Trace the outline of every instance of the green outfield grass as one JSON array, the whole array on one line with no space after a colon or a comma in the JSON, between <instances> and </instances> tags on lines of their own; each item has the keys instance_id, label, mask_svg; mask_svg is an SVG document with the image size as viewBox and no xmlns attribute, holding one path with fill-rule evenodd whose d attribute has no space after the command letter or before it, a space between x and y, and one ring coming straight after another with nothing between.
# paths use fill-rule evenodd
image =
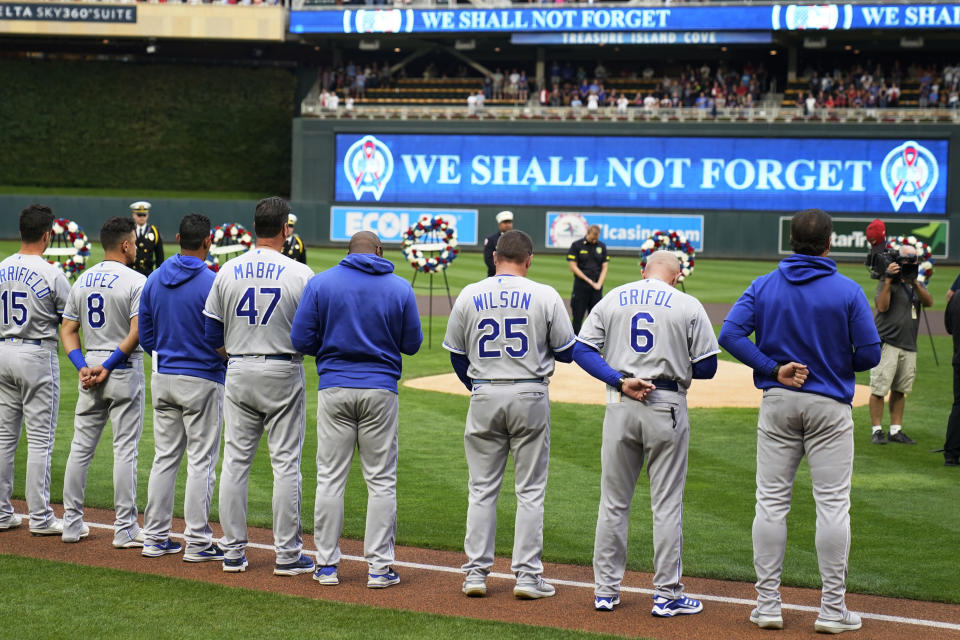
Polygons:
<instances>
[{"instance_id":1,"label":"green outfield grass","mask_svg":"<svg viewBox=\"0 0 960 640\"><path fill-rule=\"evenodd\" d=\"M68 638L141 638L181 640L185 638L325 638L349 640L452 638L487 640L494 638L526 640L609 638L614 636L394 610L304 598L184 580L4 555L0 555L0 589L4 594L4 611L8 626L0 632L1 637Z\"/></svg>"},{"instance_id":2,"label":"green outfield grass","mask_svg":"<svg viewBox=\"0 0 960 640\"><path fill-rule=\"evenodd\" d=\"M952 399L951 343L948 337L935 338L941 364L936 368L927 337L921 336L918 380L906 408L905 431L919 442L917 446L872 446L867 408L855 408L856 438L851 518L853 535L848 585L849 591L959 603L960 599L955 563L946 559L956 539L960 481L957 470L943 467L942 456L928 451L941 446ZM684 572L690 575L753 581L751 529L754 504L756 410L744 409L691 410L692 435L684 514ZM462 441L467 398L400 388L400 456L398 476L398 543L453 550L462 549L467 498L467 474ZM602 407L554 403L550 476L546 501L544 559L590 565L599 493L599 459ZM788 585L819 587L819 577L814 548L814 509L807 465L802 465L796 484L783 580ZM774 262L700 260L686 290L707 302L732 302L753 278L775 267ZM72 429L72 414L77 395L74 369L61 354L62 394L59 426L53 457L53 498L59 502ZM316 374L312 359L307 361L308 430L303 457L303 520L305 530L311 531L315 474ZM647 480L639 482L631 525L629 569L652 569L651 523ZM88 478L87 501L91 506L112 507L111 433L106 429ZM270 527L271 473L264 445L257 457L250 482L250 524ZM405 379L451 371L447 354L439 345L446 318L433 317L433 346L403 360ZM354 538L363 536L366 492L356 464L347 489L344 536ZM571 280L563 255L537 255L530 277L555 285L566 296ZM498 556L511 554L515 501L509 471L498 508ZM453 292L484 274L481 257L474 253L460 256L448 275ZM152 451L152 420L148 411L140 451L140 504L143 509ZM936 303L931 313L942 313L944 292L957 274L956 267L936 271L931 289ZM636 260L618 257L611 265L610 286L637 278ZM310 264L316 271L336 263L344 251L309 249ZM23 498L26 438L18 449L15 496ZM862 265L844 264L841 270L867 286L872 299L873 286ZM184 473L180 475L176 513L181 516ZM12 243L1 243L0 258L16 248ZM399 254L387 252L396 263Z\"/></svg>"}]
</instances>

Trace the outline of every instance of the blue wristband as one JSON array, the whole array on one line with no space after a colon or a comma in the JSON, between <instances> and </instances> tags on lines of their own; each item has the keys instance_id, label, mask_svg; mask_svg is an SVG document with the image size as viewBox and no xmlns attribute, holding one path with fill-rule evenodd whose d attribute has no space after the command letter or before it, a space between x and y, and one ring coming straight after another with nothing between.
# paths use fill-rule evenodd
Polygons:
<instances>
[{"instance_id":1,"label":"blue wristband","mask_svg":"<svg viewBox=\"0 0 960 640\"><path fill-rule=\"evenodd\" d=\"M117 366L125 361L128 356L118 347L101 365L105 370L112 371Z\"/></svg>"},{"instance_id":2,"label":"blue wristband","mask_svg":"<svg viewBox=\"0 0 960 640\"><path fill-rule=\"evenodd\" d=\"M68 358L78 371L88 366L86 362L83 354L81 349L77 348L68 353Z\"/></svg>"}]
</instances>

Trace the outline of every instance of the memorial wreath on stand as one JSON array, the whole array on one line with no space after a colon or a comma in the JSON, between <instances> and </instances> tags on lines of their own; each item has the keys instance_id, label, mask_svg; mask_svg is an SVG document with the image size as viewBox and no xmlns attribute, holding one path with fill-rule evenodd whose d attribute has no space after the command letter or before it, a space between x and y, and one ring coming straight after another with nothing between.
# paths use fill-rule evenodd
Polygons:
<instances>
[{"instance_id":1,"label":"memorial wreath on stand","mask_svg":"<svg viewBox=\"0 0 960 640\"><path fill-rule=\"evenodd\" d=\"M459 252L455 229L443 217L437 216L422 215L414 225L411 225L407 230L402 241L402 250L404 257L411 266L419 272L432 273L443 271L452 262Z\"/></svg>"},{"instance_id":2,"label":"memorial wreath on stand","mask_svg":"<svg viewBox=\"0 0 960 640\"><path fill-rule=\"evenodd\" d=\"M695 250L689 241L682 235L676 232L656 231L641 245L640 258L642 268L646 267L648 257L654 252L660 250L665 250L673 252L680 263L681 271L678 281L683 288L683 281L693 273L695 262Z\"/></svg>"},{"instance_id":3,"label":"memorial wreath on stand","mask_svg":"<svg viewBox=\"0 0 960 640\"><path fill-rule=\"evenodd\" d=\"M216 226L212 232L212 245L205 262L212 271L217 272L222 263L251 249L253 245L253 236L239 223L232 222Z\"/></svg>"},{"instance_id":4,"label":"memorial wreath on stand","mask_svg":"<svg viewBox=\"0 0 960 640\"><path fill-rule=\"evenodd\" d=\"M81 227L76 222L63 218L54 220L50 244L43 254L48 261L63 272L71 280L75 279L86 266L90 256L91 243Z\"/></svg>"}]
</instances>

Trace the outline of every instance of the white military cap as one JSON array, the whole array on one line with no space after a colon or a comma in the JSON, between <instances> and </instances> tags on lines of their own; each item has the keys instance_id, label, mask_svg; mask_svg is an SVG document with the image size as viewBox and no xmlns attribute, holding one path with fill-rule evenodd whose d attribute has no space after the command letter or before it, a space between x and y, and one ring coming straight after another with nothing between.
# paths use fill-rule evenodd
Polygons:
<instances>
[{"instance_id":1,"label":"white military cap","mask_svg":"<svg viewBox=\"0 0 960 640\"><path fill-rule=\"evenodd\" d=\"M287 224L292 226L297 224L297 217L295 214L291 213L288 215L288 219Z\"/></svg>"},{"instance_id":2,"label":"white military cap","mask_svg":"<svg viewBox=\"0 0 960 640\"><path fill-rule=\"evenodd\" d=\"M500 212L496 216L496 220L498 224L504 222L509 221L513 221L514 217L513 211L505 210Z\"/></svg>"},{"instance_id":3,"label":"white military cap","mask_svg":"<svg viewBox=\"0 0 960 640\"><path fill-rule=\"evenodd\" d=\"M151 207L151 203L144 201L138 201L129 205L133 213L149 213Z\"/></svg>"}]
</instances>

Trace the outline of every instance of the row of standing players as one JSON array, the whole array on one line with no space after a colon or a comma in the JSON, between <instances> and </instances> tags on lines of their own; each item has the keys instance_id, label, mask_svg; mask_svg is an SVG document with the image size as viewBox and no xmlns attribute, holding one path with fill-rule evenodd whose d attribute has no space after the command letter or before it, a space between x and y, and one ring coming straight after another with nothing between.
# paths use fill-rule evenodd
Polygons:
<instances>
[{"instance_id":1,"label":"row of standing players","mask_svg":"<svg viewBox=\"0 0 960 640\"><path fill-rule=\"evenodd\" d=\"M149 222L149 217L152 206L150 202L144 201L138 201L130 204L131 214L136 226L135 233L135 256L132 268L147 277L164 262L164 249L162 236L157 227ZM280 252L293 260L306 264L306 250L305 245L300 237L295 231L297 216L291 212L288 217L288 226L285 232L285 239Z\"/></svg>"},{"instance_id":2,"label":"row of standing players","mask_svg":"<svg viewBox=\"0 0 960 640\"><path fill-rule=\"evenodd\" d=\"M319 274L281 255L290 206L278 197L259 202L253 218L258 245L212 274L202 264L210 243L210 221L196 213L183 219L178 237L182 250L147 279L128 268L135 259L134 226L128 218L111 218L100 232L106 256L72 286L40 257L49 239L54 214L46 207L30 206L20 214L22 250L0 264L5 304L13 302L0 345L0 452L0 530L21 524L9 502L21 418L28 433L27 495L31 532L77 543L90 532L82 521L84 478L107 417L114 424L115 547L142 547L142 555L155 557L182 551L170 537L176 469L187 452L185 561L219 560L227 573L245 571L247 480L260 435L266 432L274 478L273 527L277 575L311 573L321 585L337 584L344 487L355 446L359 452L369 493L364 553L369 566L368 587L386 587L400 582L391 566L396 523L397 393L401 354L415 354L423 338L411 285L394 274L376 235L356 233L341 264ZM518 598L543 598L556 592L542 577L543 504L549 455L550 409L547 383L557 361L574 361L608 386L601 450L601 495L594 550L595 609L606 612L618 606L625 567L629 507L643 463L647 465L654 516L654 616L699 613L703 604L684 595L682 581L682 502L689 435L686 392L692 379L715 375L719 346L703 306L674 287L681 272L672 252L651 254L641 280L615 288L597 304L576 336L557 291L526 278L534 246L524 232L508 231L499 238L494 253L495 274L462 290L451 313L444 341L454 369L472 393L464 438L469 477L464 594L483 597L493 561L496 503L507 457L512 453L516 469L517 527L512 562ZM757 512L753 528L758 602L749 619L763 628L781 628L779 584L793 476L802 457L808 456L818 509L817 544L824 591L816 629L833 633L860 628L860 619L843 604L849 537L849 495L853 445L851 407L854 371L870 369L879 361L880 343L863 291L827 258L832 227L828 214L812 209L794 215L790 235L795 254L752 284L725 319L718 343L754 369L756 386L765 391L758 422ZM64 520L57 520L49 506L50 462L59 388L56 325L61 314L63 345L79 374L80 392L64 484ZM302 553L300 457L306 422L302 354L315 356L319 376L317 424L316 563ZM143 350L153 353L154 455L143 531L136 520L136 454L143 414ZM208 521L221 423L225 423L220 508L223 537L215 544ZM804 308L822 320L812 326L794 312ZM87 354L82 353L77 333L82 325Z\"/></svg>"}]
</instances>

